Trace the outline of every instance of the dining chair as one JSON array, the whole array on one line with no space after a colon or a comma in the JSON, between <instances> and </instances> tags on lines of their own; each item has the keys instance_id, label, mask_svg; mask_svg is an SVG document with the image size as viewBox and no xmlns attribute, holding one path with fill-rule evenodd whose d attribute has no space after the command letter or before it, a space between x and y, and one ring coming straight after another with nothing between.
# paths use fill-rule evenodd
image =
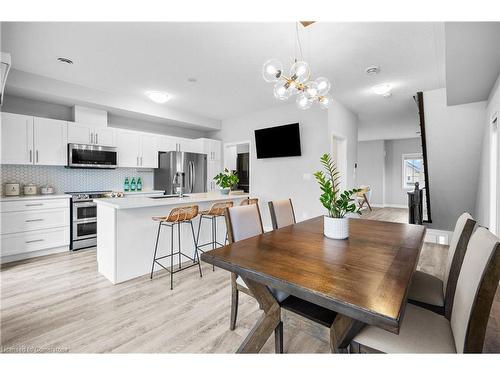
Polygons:
<instances>
[{"instance_id":1,"label":"dining chair","mask_svg":"<svg viewBox=\"0 0 500 375\"><path fill-rule=\"evenodd\" d=\"M293 206L291 199L286 199L284 200L277 200L268 202L272 223L273 229L278 229L290 225L295 224L296 222Z\"/></svg>"},{"instance_id":2,"label":"dining chair","mask_svg":"<svg viewBox=\"0 0 500 375\"><path fill-rule=\"evenodd\" d=\"M372 191L370 186L361 186L359 187L360 191L356 193L355 197L358 205L361 210L363 208L365 204L367 205L370 211L372 211L372 208L370 204L371 197Z\"/></svg>"},{"instance_id":3,"label":"dining chair","mask_svg":"<svg viewBox=\"0 0 500 375\"><path fill-rule=\"evenodd\" d=\"M422 271L416 271L412 279L411 285L409 290L408 299L410 303L420 306L445 316L448 319L450 319L458 277L460 272L468 244L476 222L469 213L463 213L458 219L455 226L450 243L443 276L439 278Z\"/></svg>"},{"instance_id":4,"label":"dining chair","mask_svg":"<svg viewBox=\"0 0 500 375\"><path fill-rule=\"evenodd\" d=\"M362 353L382 352L389 353L482 353L486 329L491 308L500 278L500 240L485 228L479 227L471 237L458 278L450 321L443 316L416 305L407 304L398 335L373 326L365 326L353 339L350 346L351 352Z\"/></svg>"},{"instance_id":5,"label":"dining chair","mask_svg":"<svg viewBox=\"0 0 500 375\"><path fill-rule=\"evenodd\" d=\"M264 233L259 207L257 204L252 204L248 205L225 208L225 214L227 229L229 243L243 240L247 238L262 234ZM230 330L235 330L238 309L239 291L251 296L253 296L242 278L232 272L231 277L231 307ZM289 295L281 291L272 289L271 292L279 302L283 301Z\"/></svg>"},{"instance_id":6,"label":"dining chair","mask_svg":"<svg viewBox=\"0 0 500 375\"><path fill-rule=\"evenodd\" d=\"M258 203L258 198L244 198L240 203L241 206L250 205L257 205Z\"/></svg>"}]
</instances>

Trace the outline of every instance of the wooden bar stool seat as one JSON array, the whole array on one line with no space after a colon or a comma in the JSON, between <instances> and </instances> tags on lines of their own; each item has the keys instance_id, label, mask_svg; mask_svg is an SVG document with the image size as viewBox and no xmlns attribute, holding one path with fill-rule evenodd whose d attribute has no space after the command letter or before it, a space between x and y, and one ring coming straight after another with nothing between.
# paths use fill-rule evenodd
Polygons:
<instances>
[{"instance_id":1,"label":"wooden bar stool seat","mask_svg":"<svg viewBox=\"0 0 500 375\"><path fill-rule=\"evenodd\" d=\"M186 206L173 208L167 216L155 216L151 219L159 223L155 247L152 267L150 277L152 279L154 271L155 263L170 273L170 288L173 289L173 275L178 272L182 271L193 266L198 265L201 278L202 274L198 251L197 238L195 237L194 228L191 220L198 215L198 205L193 205L191 206ZM194 253L193 258L182 251L181 244L181 224L188 224L190 225L194 243ZM159 238L162 227L170 228L171 239L170 254L163 256L157 257L158 246ZM174 253L174 230L177 225L178 239L178 250ZM160 259L170 258L170 267L165 267L160 261ZM192 261L193 263L186 266L182 266L182 256ZM174 270L173 260L175 255L178 255L178 268Z\"/></svg>"},{"instance_id":2,"label":"wooden bar stool seat","mask_svg":"<svg viewBox=\"0 0 500 375\"><path fill-rule=\"evenodd\" d=\"M233 206L233 201L224 201L222 202L218 202L213 204L210 209L199 212L200 216L197 235L198 250L201 252L206 252L202 248L206 246L211 246L212 250L218 247L226 246L225 245L227 242L227 234L226 232L225 240L224 244L217 241L217 218L224 217L225 209ZM211 224L212 237L210 241L204 244L199 244L199 238L202 222L204 218L210 220ZM213 270L215 270L215 266L213 266Z\"/></svg>"}]
</instances>

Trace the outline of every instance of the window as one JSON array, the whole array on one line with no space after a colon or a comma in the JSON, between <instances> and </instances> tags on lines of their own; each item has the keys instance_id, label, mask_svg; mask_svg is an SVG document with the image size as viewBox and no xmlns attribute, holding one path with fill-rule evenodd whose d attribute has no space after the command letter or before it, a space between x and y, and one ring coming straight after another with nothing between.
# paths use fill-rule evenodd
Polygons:
<instances>
[{"instance_id":1,"label":"window","mask_svg":"<svg viewBox=\"0 0 500 375\"><path fill-rule=\"evenodd\" d=\"M403 161L402 182L403 189L412 189L415 187L415 183L418 182L421 189L425 186L425 180L423 159L422 154L403 154L402 161Z\"/></svg>"}]
</instances>

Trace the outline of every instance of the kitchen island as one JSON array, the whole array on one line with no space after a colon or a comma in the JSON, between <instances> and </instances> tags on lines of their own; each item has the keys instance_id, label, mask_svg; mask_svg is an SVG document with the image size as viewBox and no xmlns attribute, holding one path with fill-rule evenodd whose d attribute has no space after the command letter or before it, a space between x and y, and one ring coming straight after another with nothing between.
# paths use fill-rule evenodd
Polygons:
<instances>
[{"instance_id":1,"label":"kitchen island","mask_svg":"<svg viewBox=\"0 0 500 375\"><path fill-rule=\"evenodd\" d=\"M223 195L217 192L211 193L197 193L187 194L184 198L172 197L164 197L160 194L145 196L128 196L121 198L107 198L94 200L97 204L97 253L98 271L114 284L120 283L150 273L152 265L153 254L158 227L158 223L152 220L152 216L167 216L171 209L175 207L190 205L198 205L200 211L210 208L212 204L218 201L232 200L236 206L249 195ZM187 226L182 226L181 243L183 252L193 257L195 248L191 232ZM170 229L162 228L159 241L158 254L165 255L170 253ZM211 240L211 230L210 221L204 220L200 233L199 243L204 244ZM225 238L226 230L224 218L217 218L217 240L223 244ZM199 218L194 218L193 223L197 234ZM178 245L177 235L175 232L174 241L174 252ZM179 260L174 256L174 265ZM203 250L210 250L210 246L206 246ZM183 262L188 260L183 258Z\"/></svg>"}]
</instances>

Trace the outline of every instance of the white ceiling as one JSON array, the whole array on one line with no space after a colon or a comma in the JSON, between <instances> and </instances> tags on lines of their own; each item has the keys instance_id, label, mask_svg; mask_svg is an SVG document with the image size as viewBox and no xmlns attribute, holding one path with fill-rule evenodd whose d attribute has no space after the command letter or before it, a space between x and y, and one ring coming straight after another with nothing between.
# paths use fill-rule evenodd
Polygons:
<instances>
[{"instance_id":1,"label":"white ceiling","mask_svg":"<svg viewBox=\"0 0 500 375\"><path fill-rule=\"evenodd\" d=\"M272 96L272 86L261 79L261 65L272 56L281 59L288 68L295 53L295 23L130 23L2 23L2 50L12 54L13 69L63 81L108 93L118 98L123 95L143 101L146 90L165 90L173 96L170 102L157 106L186 112L209 119L221 120L280 104ZM416 111L412 96L418 91L444 87L444 23L339 23L319 22L301 31L304 59L310 63L314 77L325 76L333 83L332 93L335 98L366 119L375 118L400 117ZM381 82L394 84L393 96L387 99L374 95L369 88ZM371 65L381 65L381 73L370 77L365 74L365 68ZM73 59L74 65L64 65L55 61L59 55ZM198 78L196 83L187 82L188 77Z\"/></svg>"}]
</instances>

